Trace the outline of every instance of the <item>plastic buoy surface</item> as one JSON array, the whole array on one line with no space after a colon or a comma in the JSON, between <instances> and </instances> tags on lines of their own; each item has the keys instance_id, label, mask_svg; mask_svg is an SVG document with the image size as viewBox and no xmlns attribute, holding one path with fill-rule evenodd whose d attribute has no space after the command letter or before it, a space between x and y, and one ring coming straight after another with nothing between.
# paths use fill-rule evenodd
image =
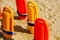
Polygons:
<instances>
[{"instance_id":1,"label":"plastic buoy surface","mask_svg":"<svg viewBox=\"0 0 60 40\"><path fill-rule=\"evenodd\" d=\"M40 18L39 18L35 21L34 30L34 40L48 40L48 27L46 21Z\"/></svg>"},{"instance_id":2,"label":"plastic buoy surface","mask_svg":"<svg viewBox=\"0 0 60 40\"><path fill-rule=\"evenodd\" d=\"M2 18L1 11L1 7L0 10L0 20Z\"/></svg>"},{"instance_id":3,"label":"plastic buoy surface","mask_svg":"<svg viewBox=\"0 0 60 40\"><path fill-rule=\"evenodd\" d=\"M11 38L13 34L14 30L14 23L13 12L12 8L8 7L4 7L2 15L2 26L3 24L2 29L3 33L3 37L7 38Z\"/></svg>"},{"instance_id":4,"label":"plastic buoy surface","mask_svg":"<svg viewBox=\"0 0 60 40\"><path fill-rule=\"evenodd\" d=\"M26 19L27 14L26 13L26 0L16 0L16 4L18 13L20 20L22 20Z\"/></svg>"},{"instance_id":5,"label":"plastic buoy surface","mask_svg":"<svg viewBox=\"0 0 60 40\"><path fill-rule=\"evenodd\" d=\"M28 20L28 28L33 35L34 33L34 22L38 17L38 8L35 2L31 1L30 0L27 4L27 8Z\"/></svg>"}]
</instances>

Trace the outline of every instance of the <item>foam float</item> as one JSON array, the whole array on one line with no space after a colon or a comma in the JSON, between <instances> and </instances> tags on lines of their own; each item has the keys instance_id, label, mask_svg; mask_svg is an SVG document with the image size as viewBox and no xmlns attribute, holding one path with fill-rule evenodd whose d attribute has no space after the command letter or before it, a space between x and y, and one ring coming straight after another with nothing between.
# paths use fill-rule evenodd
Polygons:
<instances>
[{"instance_id":1,"label":"foam float","mask_svg":"<svg viewBox=\"0 0 60 40\"><path fill-rule=\"evenodd\" d=\"M48 40L48 26L45 20L40 18L36 19L34 26L34 40Z\"/></svg>"},{"instance_id":2,"label":"foam float","mask_svg":"<svg viewBox=\"0 0 60 40\"><path fill-rule=\"evenodd\" d=\"M3 30L2 34L3 32L3 37L6 38L12 38L12 36L14 32L14 20L13 13L14 15L12 8L8 7L4 7L3 9L2 18L2 32Z\"/></svg>"},{"instance_id":3,"label":"foam float","mask_svg":"<svg viewBox=\"0 0 60 40\"><path fill-rule=\"evenodd\" d=\"M19 16L20 20L22 20L26 19L27 14L26 11L26 0L16 0L16 2L17 12Z\"/></svg>"},{"instance_id":4,"label":"foam float","mask_svg":"<svg viewBox=\"0 0 60 40\"><path fill-rule=\"evenodd\" d=\"M35 2L31 1L30 0L27 4L27 8L28 20L28 28L33 35L34 33L34 22L38 17L38 8Z\"/></svg>"}]
</instances>

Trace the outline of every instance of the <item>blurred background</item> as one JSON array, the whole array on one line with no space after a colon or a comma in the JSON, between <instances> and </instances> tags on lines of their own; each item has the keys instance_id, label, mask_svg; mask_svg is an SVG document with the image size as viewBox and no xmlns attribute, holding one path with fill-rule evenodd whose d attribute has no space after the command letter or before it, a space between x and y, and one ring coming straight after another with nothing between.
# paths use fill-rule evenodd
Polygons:
<instances>
[{"instance_id":1,"label":"blurred background","mask_svg":"<svg viewBox=\"0 0 60 40\"><path fill-rule=\"evenodd\" d=\"M38 8L39 12L38 15L40 16L38 17L45 19L47 21L49 30L49 40L60 40L60 0L32 0L37 3L35 4L37 4L39 9ZM33 40L33 35L28 33L20 32L15 32L16 34L12 37L16 40ZM16 5L15 1L17 0L0 0L0 6L2 10L3 8L3 7L8 5L8 6L12 7L14 11L14 15L17 16L18 16L16 11L17 9L16 10ZM25 19L24 21L18 20L14 20L14 25L16 25L19 26L17 25L24 27L22 28L27 29L27 24ZM31 0L26 0L26 2L27 2ZM1 27L1 23L0 21L0 25ZM0 38L1 40L3 39L1 38ZM23 24L23 25L22 26L22 24Z\"/></svg>"}]
</instances>

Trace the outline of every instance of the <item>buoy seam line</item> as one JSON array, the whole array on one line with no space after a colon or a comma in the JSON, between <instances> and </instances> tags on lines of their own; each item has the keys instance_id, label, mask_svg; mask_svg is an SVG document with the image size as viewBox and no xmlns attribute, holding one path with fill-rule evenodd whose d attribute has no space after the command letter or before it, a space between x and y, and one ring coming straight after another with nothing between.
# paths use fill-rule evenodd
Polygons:
<instances>
[{"instance_id":1,"label":"buoy seam line","mask_svg":"<svg viewBox=\"0 0 60 40\"><path fill-rule=\"evenodd\" d=\"M9 9L5 7L4 7L3 11L5 11L9 13L10 13Z\"/></svg>"}]
</instances>

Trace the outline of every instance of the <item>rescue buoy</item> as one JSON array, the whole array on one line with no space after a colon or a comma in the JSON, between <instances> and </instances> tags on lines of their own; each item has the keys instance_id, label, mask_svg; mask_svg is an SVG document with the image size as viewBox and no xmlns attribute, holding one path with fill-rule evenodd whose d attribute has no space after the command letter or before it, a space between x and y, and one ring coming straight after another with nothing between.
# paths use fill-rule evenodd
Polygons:
<instances>
[{"instance_id":1,"label":"rescue buoy","mask_svg":"<svg viewBox=\"0 0 60 40\"><path fill-rule=\"evenodd\" d=\"M14 15L12 8L8 7L4 7L3 9L2 18L2 32L3 30L2 34L3 32L3 37L7 38L11 38L14 32L14 20L13 13Z\"/></svg>"},{"instance_id":2,"label":"rescue buoy","mask_svg":"<svg viewBox=\"0 0 60 40\"><path fill-rule=\"evenodd\" d=\"M38 8L35 2L31 1L30 0L27 4L27 8L28 20L28 28L33 35L34 33L34 22L38 17Z\"/></svg>"},{"instance_id":3,"label":"rescue buoy","mask_svg":"<svg viewBox=\"0 0 60 40\"><path fill-rule=\"evenodd\" d=\"M26 11L26 0L16 0L17 12L19 16L20 20L22 20L26 19L27 14Z\"/></svg>"},{"instance_id":4,"label":"rescue buoy","mask_svg":"<svg viewBox=\"0 0 60 40\"><path fill-rule=\"evenodd\" d=\"M40 18L36 19L34 26L34 40L48 40L48 27L46 21L43 19Z\"/></svg>"}]
</instances>

